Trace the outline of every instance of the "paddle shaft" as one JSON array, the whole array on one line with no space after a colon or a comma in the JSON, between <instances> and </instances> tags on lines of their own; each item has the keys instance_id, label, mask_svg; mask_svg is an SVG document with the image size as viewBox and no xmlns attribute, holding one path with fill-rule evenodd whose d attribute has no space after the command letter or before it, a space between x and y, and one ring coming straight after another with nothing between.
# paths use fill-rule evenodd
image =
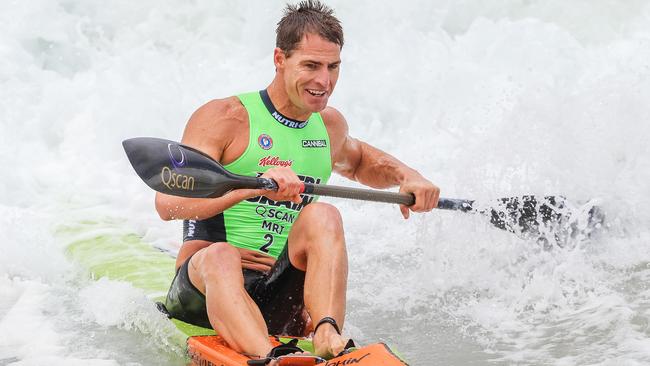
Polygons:
<instances>
[{"instance_id":1,"label":"paddle shaft","mask_svg":"<svg viewBox=\"0 0 650 366\"><path fill-rule=\"evenodd\" d=\"M304 187L303 193L310 195L315 195L377 202L399 204L410 206L415 203L415 196L410 193L401 193L348 187L309 183L303 183ZM473 210L472 203L474 201L458 199L440 198L438 204L437 209L457 210L465 212ZM262 188L270 190L277 190L277 185L275 181L265 178L259 178L259 183L258 188Z\"/></svg>"}]
</instances>

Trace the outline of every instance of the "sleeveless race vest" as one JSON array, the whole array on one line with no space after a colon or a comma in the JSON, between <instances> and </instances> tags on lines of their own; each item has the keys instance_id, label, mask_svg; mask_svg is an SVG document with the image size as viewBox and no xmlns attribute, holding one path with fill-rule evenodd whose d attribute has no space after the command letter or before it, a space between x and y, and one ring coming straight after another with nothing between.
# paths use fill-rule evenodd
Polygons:
<instances>
[{"instance_id":1,"label":"sleeveless race vest","mask_svg":"<svg viewBox=\"0 0 650 366\"><path fill-rule=\"evenodd\" d=\"M249 143L244 153L233 162L224 167L235 174L250 176L258 176L273 167L280 166L290 167L302 181L309 183L327 183L332 169L329 137L320 113L313 113L307 121L296 121L282 115L273 106L266 90L237 95L249 115ZM314 201L318 197L301 195L303 202L299 204L287 201L276 202L262 196L243 201L226 210L222 214L226 241L235 246L262 252L277 258L285 247L290 229L304 206Z\"/></svg>"}]
</instances>

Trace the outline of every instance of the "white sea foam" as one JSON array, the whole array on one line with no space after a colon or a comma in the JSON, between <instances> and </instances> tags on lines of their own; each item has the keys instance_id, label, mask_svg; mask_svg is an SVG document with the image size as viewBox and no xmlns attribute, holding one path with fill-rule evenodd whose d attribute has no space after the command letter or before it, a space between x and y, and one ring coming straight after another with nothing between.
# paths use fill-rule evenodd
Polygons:
<instances>
[{"instance_id":1,"label":"white sea foam","mask_svg":"<svg viewBox=\"0 0 650 366\"><path fill-rule=\"evenodd\" d=\"M352 134L398 156L440 185L444 196L482 199L523 194L562 194L576 201L595 199L605 210L610 228L599 236L547 251L528 241L495 229L478 216L438 211L403 221L396 206L334 200L344 215L350 255L349 323L359 341L385 340L395 345L415 364L478 364L633 365L650 363L650 289L650 221L648 180L650 176L650 6L647 1L449 1L365 1L331 1L347 30L341 77L331 102L347 116ZM148 243L174 251L180 238L179 225L159 221L152 207L153 194L134 176L121 149L120 140L137 135L179 139L188 116L205 101L263 87L273 78L272 55L274 25L281 13L281 5L265 1L118 1L0 1L0 154L6 170L0 182L0 230L3 240L0 263L0 364L141 364L181 362L146 340L162 338L153 331L160 320L146 309L146 296L125 284L109 281L89 284L65 258L63 246L52 234L58 225L82 220L122 222L123 232L140 234Z\"/></svg>"}]
</instances>

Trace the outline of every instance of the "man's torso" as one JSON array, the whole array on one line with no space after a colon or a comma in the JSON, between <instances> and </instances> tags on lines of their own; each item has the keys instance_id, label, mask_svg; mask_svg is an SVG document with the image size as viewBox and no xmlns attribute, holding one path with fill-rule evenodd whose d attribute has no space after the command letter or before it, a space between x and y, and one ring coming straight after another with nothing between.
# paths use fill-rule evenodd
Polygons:
<instances>
[{"instance_id":1,"label":"man's torso","mask_svg":"<svg viewBox=\"0 0 650 366\"><path fill-rule=\"evenodd\" d=\"M237 174L252 176L260 175L270 168L281 166L291 168L304 181L310 183L326 183L332 171L329 134L319 113L315 113L306 121L296 121L284 116L275 109L266 93L262 91L239 95L237 100L243 108L248 123L240 123L232 138L224 148L220 159L227 170ZM236 247L264 253L276 258L285 246L289 232L301 209L307 204L313 201L315 197L303 196L303 203L275 202L263 196L259 196L239 203L210 220L210 229L222 232L217 238L230 243ZM185 225L184 241L193 240L193 228L199 227L201 223L190 219ZM235 105L232 110L238 111Z\"/></svg>"}]
</instances>

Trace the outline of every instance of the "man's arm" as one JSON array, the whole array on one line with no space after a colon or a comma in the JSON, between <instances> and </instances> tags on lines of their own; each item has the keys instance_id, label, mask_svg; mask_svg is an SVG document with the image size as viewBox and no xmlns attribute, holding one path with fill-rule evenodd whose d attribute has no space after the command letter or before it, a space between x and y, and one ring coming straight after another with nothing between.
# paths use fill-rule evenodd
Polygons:
<instances>
[{"instance_id":1,"label":"man's arm","mask_svg":"<svg viewBox=\"0 0 650 366\"><path fill-rule=\"evenodd\" d=\"M400 185L400 192L414 193L416 200L415 204L409 207L401 205L400 209L405 218L409 218L409 211L420 212L427 212L437 206L439 195L439 188L426 179L416 171L389 154L366 143L349 136L347 123L341 113L329 106L322 113L330 138L333 167L334 171L350 179L371 187L382 189Z\"/></svg>"},{"instance_id":2,"label":"man's arm","mask_svg":"<svg viewBox=\"0 0 650 366\"><path fill-rule=\"evenodd\" d=\"M248 114L243 106L235 96L225 99L212 101L199 108L192 116L188 122L181 143L195 148L207 154L223 165L233 162L245 152L249 142L249 131ZM185 219L203 220L212 217L246 199L263 195L275 201L285 201L302 202L300 191L302 184L294 172L289 167L275 167L265 172L262 177L273 179L278 185L277 192L255 189L242 189L234 190L219 198L187 198L157 193L155 203L156 209L162 220Z\"/></svg>"},{"instance_id":3,"label":"man's arm","mask_svg":"<svg viewBox=\"0 0 650 366\"><path fill-rule=\"evenodd\" d=\"M234 160L243 153L248 142L248 133L240 133L248 128L246 111L236 98L228 98L220 100L214 100L203 105L193 114L188 122L183 135L182 143L204 152L216 160L226 164ZM163 220L181 219L207 219L231 207L242 200L260 195L258 190L243 189L232 191L221 197L208 199L198 198L187 198L157 193L155 203L156 209L159 215ZM239 134L234 133L239 130Z\"/></svg>"}]
</instances>

